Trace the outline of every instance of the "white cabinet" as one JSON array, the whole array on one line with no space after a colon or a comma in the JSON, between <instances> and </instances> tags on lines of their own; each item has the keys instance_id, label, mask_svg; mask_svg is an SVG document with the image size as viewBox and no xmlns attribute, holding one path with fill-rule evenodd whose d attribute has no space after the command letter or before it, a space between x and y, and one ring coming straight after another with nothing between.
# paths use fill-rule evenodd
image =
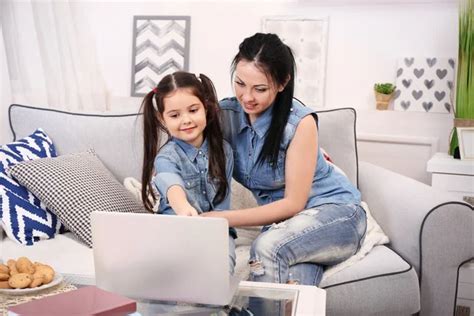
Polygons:
<instances>
[{"instance_id":1,"label":"white cabinet","mask_svg":"<svg viewBox=\"0 0 474 316\"><path fill-rule=\"evenodd\" d=\"M450 192L456 195L461 200L470 201L472 205L472 200L474 197L474 160L463 160L455 159L446 153L437 153L427 162L427 171L432 174L432 186L436 188Z\"/></svg>"}]
</instances>

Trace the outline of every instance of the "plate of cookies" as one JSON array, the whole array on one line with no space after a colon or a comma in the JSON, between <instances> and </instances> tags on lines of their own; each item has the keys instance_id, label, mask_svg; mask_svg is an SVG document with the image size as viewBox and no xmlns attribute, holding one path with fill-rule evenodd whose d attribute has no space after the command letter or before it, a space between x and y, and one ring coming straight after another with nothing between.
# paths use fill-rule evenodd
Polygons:
<instances>
[{"instance_id":1,"label":"plate of cookies","mask_svg":"<svg viewBox=\"0 0 474 316\"><path fill-rule=\"evenodd\" d=\"M63 278L60 274L56 273L51 266L38 262L33 262L26 257L21 257L16 260L12 259L7 260L7 262L3 264L0 263L0 294L17 295L21 295L33 293L55 286L62 282Z\"/></svg>"}]
</instances>

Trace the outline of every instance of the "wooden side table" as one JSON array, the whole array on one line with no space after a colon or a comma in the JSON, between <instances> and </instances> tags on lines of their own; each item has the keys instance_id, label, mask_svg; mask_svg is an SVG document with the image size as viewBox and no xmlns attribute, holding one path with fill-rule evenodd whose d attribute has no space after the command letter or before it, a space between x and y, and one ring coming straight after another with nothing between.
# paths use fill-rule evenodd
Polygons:
<instances>
[{"instance_id":1,"label":"wooden side table","mask_svg":"<svg viewBox=\"0 0 474 316\"><path fill-rule=\"evenodd\" d=\"M432 187L447 191L455 195L461 200L474 205L474 160L463 160L455 159L446 153L438 152L427 162L427 171L432 173ZM474 260L462 265L459 271L459 276L457 302L457 310L456 315L474 315Z\"/></svg>"}]
</instances>

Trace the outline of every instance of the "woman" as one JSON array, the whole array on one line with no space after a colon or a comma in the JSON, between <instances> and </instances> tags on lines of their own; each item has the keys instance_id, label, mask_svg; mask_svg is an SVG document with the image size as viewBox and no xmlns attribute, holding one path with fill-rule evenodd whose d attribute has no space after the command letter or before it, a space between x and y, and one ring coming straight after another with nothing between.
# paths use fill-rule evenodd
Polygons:
<instances>
[{"instance_id":1,"label":"woman","mask_svg":"<svg viewBox=\"0 0 474 316\"><path fill-rule=\"evenodd\" d=\"M359 249L366 231L366 215L360 204L360 193L343 174L337 171L325 161L318 145L317 113L293 99L295 72L295 62L291 49L280 40L277 35L256 33L242 42L232 64L232 72L236 97L222 100L224 136L234 150L234 168L233 177L253 192L259 207L223 212L210 212L203 215L227 218L231 227L265 225L261 233L252 244L249 261L252 281L318 285L321 279L324 266L339 263L351 256Z\"/></svg>"}]
</instances>

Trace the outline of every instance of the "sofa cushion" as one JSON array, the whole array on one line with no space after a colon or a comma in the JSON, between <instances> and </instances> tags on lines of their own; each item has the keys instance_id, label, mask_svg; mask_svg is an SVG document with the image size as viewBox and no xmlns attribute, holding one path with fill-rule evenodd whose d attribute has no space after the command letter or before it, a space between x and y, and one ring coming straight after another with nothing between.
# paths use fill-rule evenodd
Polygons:
<instances>
[{"instance_id":1,"label":"sofa cushion","mask_svg":"<svg viewBox=\"0 0 474 316\"><path fill-rule=\"evenodd\" d=\"M9 259L15 259L25 255L33 261L37 261L47 264L54 268L57 272L61 274L70 282L74 282L78 284L95 284L95 275L93 255L93 250L82 243L70 232L59 234L53 239L39 241L32 247L18 247L18 244L13 241L5 238L1 244L2 248L2 259L5 263Z\"/></svg>"},{"instance_id":2,"label":"sofa cushion","mask_svg":"<svg viewBox=\"0 0 474 316\"><path fill-rule=\"evenodd\" d=\"M409 315L419 312L420 304L418 278L414 268L392 250L384 246L377 246L365 257L351 266L321 281L320 287L327 290L327 314L332 315Z\"/></svg>"},{"instance_id":3,"label":"sofa cushion","mask_svg":"<svg viewBox=\"0 0 474 316\"><path fill-rule=\"evenodd\" d=\"M358 187L358 164L356 138L356 111L352 108L341 108L321 111L317 111L319 122L318 139L320 147L325 149L329 153L334 164L342 169L352 183Z\"/></svg>"},{"instance_id":4,"label":"sofa cushion","mask_svg":"<svg viewBox=\"0 0 474 316\"><path fill-rule=\"evenodd\" d=\"M0 214L1 224L8 237L24 245L31 245L41 239L46 239L53 238L63 227L55 214L51 213L41 201L23 186L9 176L6 172L7 168L20 162L25 161L48 157L55 157L56 153L54 144L47 134L41 129L37 129L34 133L24 138L14 142L0 146Z\"/></svg>"},{"instance_id":5,"label":"sofa cushion","mask_svg":"<svg viewBox=\"0 0 474 316\"><path fill-rule=\"evenodd\" d=\"M111 174L92 150L90 151L60 156L55 158L46 158L20 163L10 168L10 172L19 182L27 187L39 197L60 218L61 222L83 242L92 248L90 217L92 211L120 212L133 212L137 213L146 212L140 202L135 199Z\"/></svg>"}]
</instances>

